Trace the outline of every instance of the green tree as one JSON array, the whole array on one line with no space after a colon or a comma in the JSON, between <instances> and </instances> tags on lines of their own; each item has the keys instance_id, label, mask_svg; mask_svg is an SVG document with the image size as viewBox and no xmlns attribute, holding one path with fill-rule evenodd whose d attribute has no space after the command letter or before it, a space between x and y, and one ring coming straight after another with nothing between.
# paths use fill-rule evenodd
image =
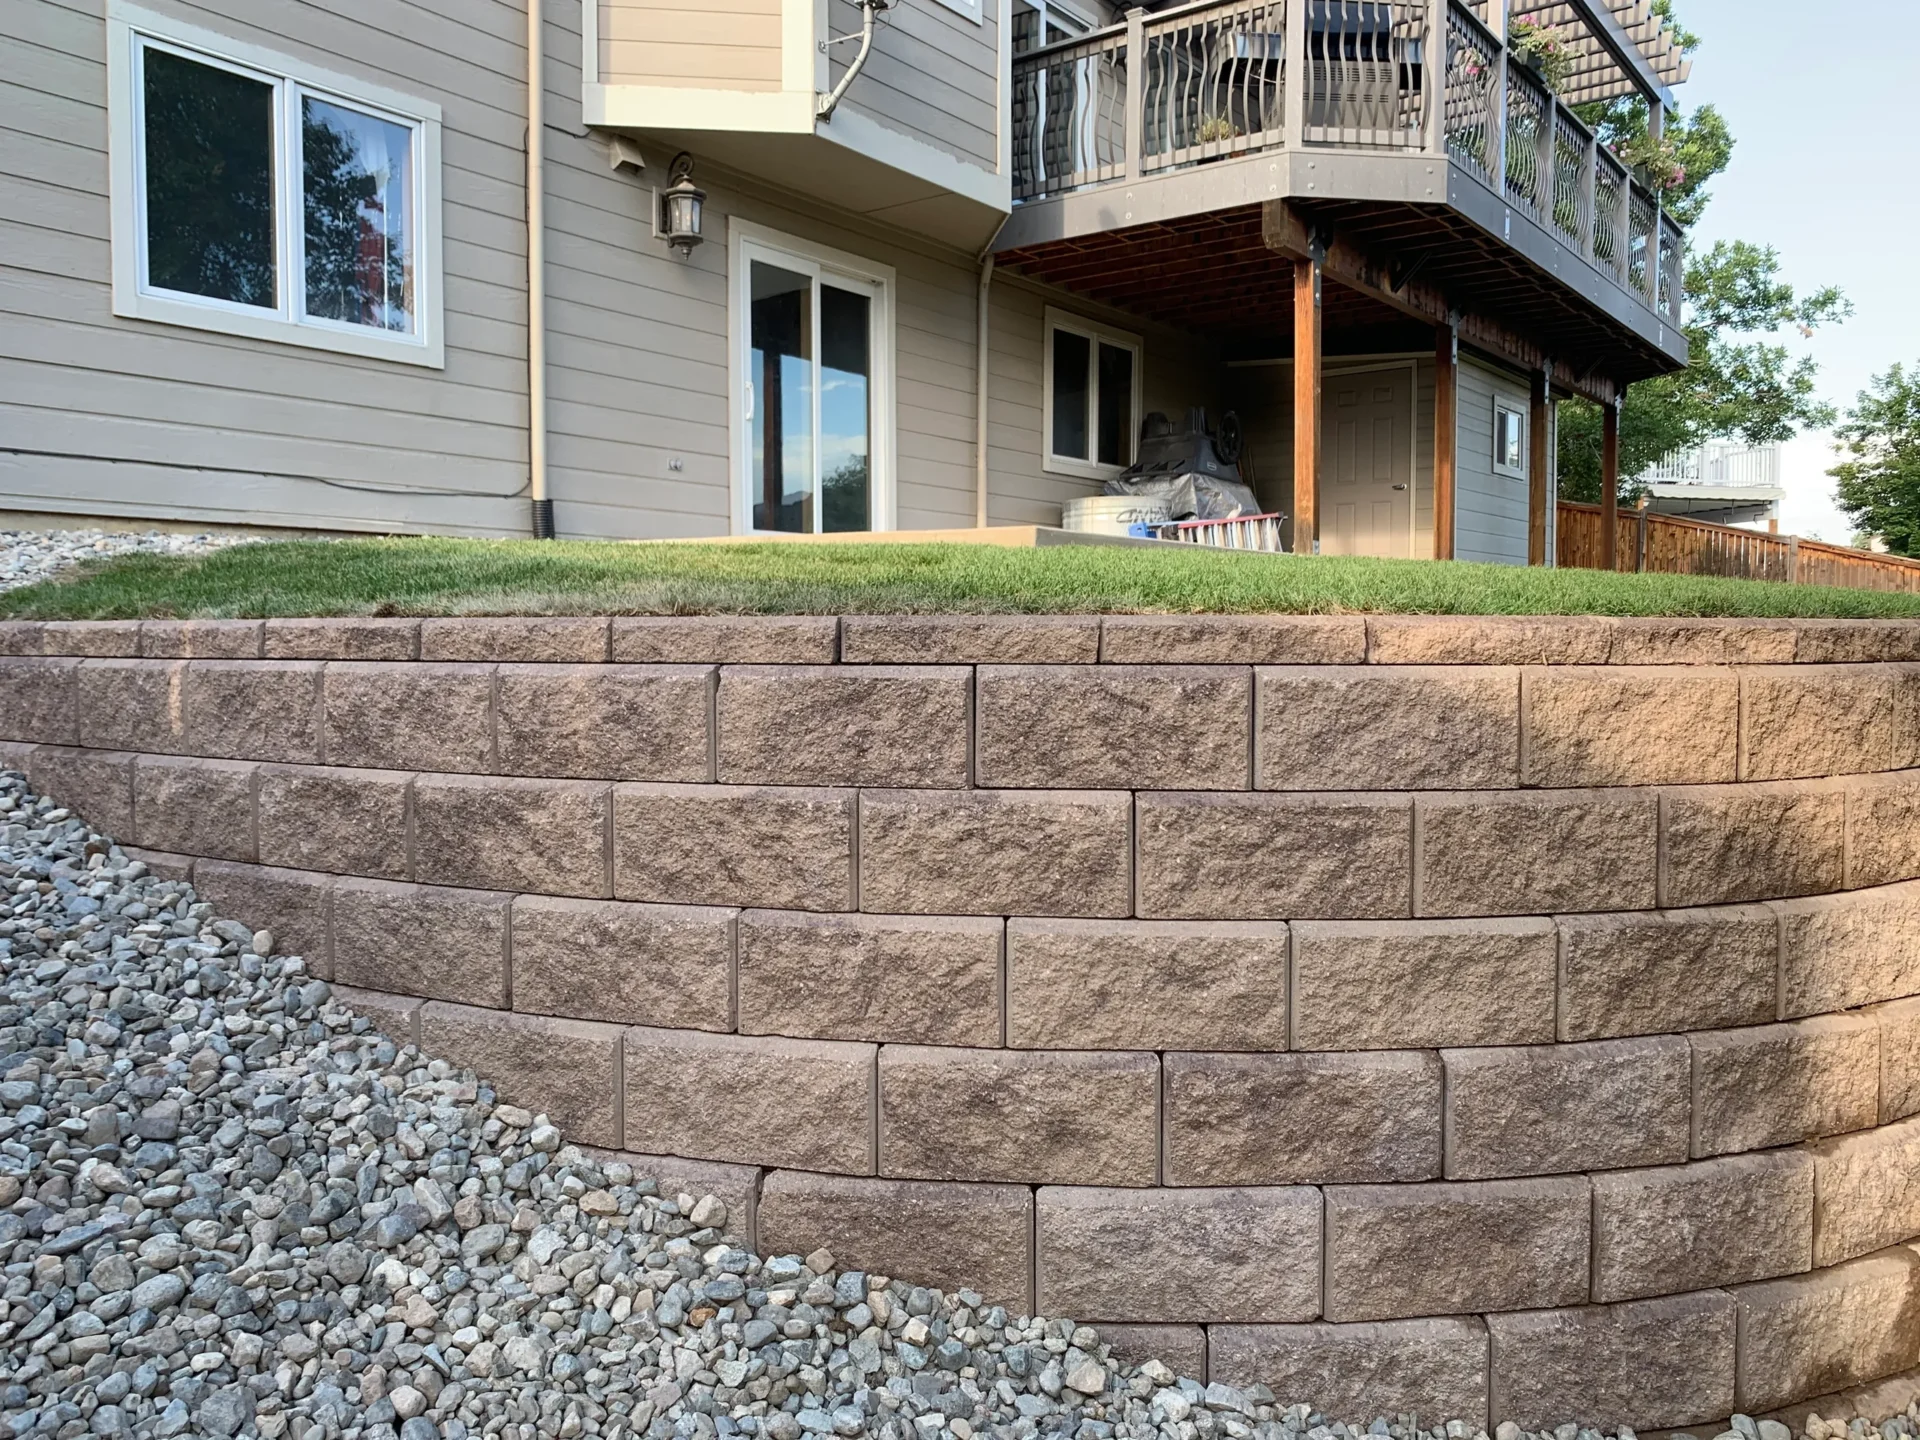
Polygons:
<instances>
[{"instance_id":1,"label":"green tree","mask_svg":"<svg viewBox=\"0 0 1920 1440\"><path fill-rule=\"evenodd\" d=\"M1897 363L1884 375L1875 376L1869 389L1861 393L1836 432L1847 459L1827 472L1836 480L1837 502L1866 535L1880 537L1894 555L1920 556L1920 365L1910 372Z\"/></svg>"},{"instance_id":2,"label":"green tree","mask_svg":"<svg viewBox=\"0 0 1920 1440\"><path fill-rule=\"evenodd\" d=\"M1803 295L1781 278L1777 250L1745 241L1722 242L1687 258L1683 286L1690 360L1687 370L1635 383L1622 404L1620 468L1623 498L1632 501L1640 489L1629 480L1670 452L1712 438L1737 438L1752 444L1779 442L1832 423L1836 413L1817 393L1817 362L1782 342L1851 315L1851 306L1839 290L1826 286ZM1685 228L1698 224L1709 202L1711 183L1729 164L1736 143L1723 117L1709 104L1689 114L1670 111L1663 126L1678 181L1662 195L1663 207ZM1561 404L1559 427L1560 491L1568 499L1595 501L1601 496L1602 413L1596 405L1578 400ZM1602 142L1627 156L1646 152L1650 111L1643 99L1626 97L1577 107ZM1654 0L1653 10L1672 26L1683 49L1690 52L1701 43L1673 14L1672 0Z\"/></svg>"}]
</instances>

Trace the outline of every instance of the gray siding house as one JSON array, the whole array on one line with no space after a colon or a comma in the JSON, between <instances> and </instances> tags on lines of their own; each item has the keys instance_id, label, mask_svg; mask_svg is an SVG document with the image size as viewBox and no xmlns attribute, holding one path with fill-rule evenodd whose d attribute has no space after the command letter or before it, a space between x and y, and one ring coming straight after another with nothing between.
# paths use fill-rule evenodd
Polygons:
<instances>
[{"instance_id":1,"label":"gray siding house","mask_svg":"<svg viewBox=\"0 0 1920 1440\"><path fill-rule=\"evenodd\" d=\"M1629 382L1685 364L1677 285L1683 241L1650 189L1575 118L1573 103L1639 94L1658 120L1686 66L1645 0L1530 0L1513 11L1555 28L1575 59L1553 93L1511 38L1503 0L1215 0L1118 12L1099 0L394 0L391 0L0 0L0 512L361 531L631 538L1047 524L1131 461L1146 414L1238 416L1252 485L1303 550L1541 562L1549 551L1553 402L1574 393L1611 405ZM704 197L696 236L671 201L694 189Z\"/></svg>"}]
</instances>

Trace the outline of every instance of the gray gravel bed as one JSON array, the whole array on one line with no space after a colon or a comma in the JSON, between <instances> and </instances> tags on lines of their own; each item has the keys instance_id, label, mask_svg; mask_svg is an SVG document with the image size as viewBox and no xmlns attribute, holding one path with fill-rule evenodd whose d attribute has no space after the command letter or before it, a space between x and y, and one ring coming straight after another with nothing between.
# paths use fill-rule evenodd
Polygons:
<instances>
[{"instance_id":1,"label":"gray gravel bed","mask_svg":"<svg viewBox=\"0 0 1920 1440\"><path fill-rule=\"evenodd\" d=\"M187 534L157 531L121 533L93 529L49 531L0 530L0 592L54 578L80 561L136 553L168 555L197 555L251 541L251 537L239 535Z\"/></svg>"},{"instance_id":2,"label":"gray gravel bed","mask_svg":"<svg viewBox=\"0 0 1920 1440\"><path fill-rule=\"evenodd\" d=\"M1258 1386L1203 1385L1154 1362L1126 1365L1072 1319L1016 1316L963 1289L953 1294L836 1266L832 1255L753 1255L717 1197L667 1194L626 1164L587 1157L542 1117L499 1101L484 1079L378 1034L264 933L214 914L184 883L162 880L12 773L0 776L0 1437L246 1435L288 1440L582 1437L952 1440L1057 1436L1080 1440L1487 1440L1475 1425L1401 1416L1342 1423ZM1871 1432L1865 1420L1809 1426L1816 1439L1895 1440L1913 1433L1913 1412ZM1739 1419L1730 1440L1791 1440L1785 1426ZM1539 1440L1632 1440L1632 1432L1563 1426Z\"/></svg>"}]
</instances>

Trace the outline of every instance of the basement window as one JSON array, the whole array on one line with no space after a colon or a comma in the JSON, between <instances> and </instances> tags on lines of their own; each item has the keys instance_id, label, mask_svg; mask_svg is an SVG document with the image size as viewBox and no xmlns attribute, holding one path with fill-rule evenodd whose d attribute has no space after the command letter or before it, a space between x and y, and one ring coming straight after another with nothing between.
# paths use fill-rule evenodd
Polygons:
<instances>
[{"instance_id":1,"label":"basement window","mask_svg":"<svg viewBox=\"0 0 1920 1440\"><path fill-rule=\"evenodd\" d=\"M1141 405L1141 342L1138 336L1110 329L1054 310L1047 311L1044 392L1045 470L1099 479L1122 470L1132 463Z\"/></svg>"},{"instance_id":2,"label":"basement window","mask_svg":"<svg viewBox=\"0 0 1920 1440\"><path fill-rule=\"evenodd\" d=\"M115 3L109 8L109 77L115 314L435 367L445 363L439 330L438 108Z\"/></svg>"},{"instance_id":3,"label":"basement window","mask_svg":"<svg viewBox=\"0 0 1920 1440\"><path fill-rule=\"evenodd\" d=\"M1497 474L1523 479L1528 477L1529 462L1526 409L1517 404L1496 398L1494 403L1493 468Z\"/></svg>"}]
</instances>

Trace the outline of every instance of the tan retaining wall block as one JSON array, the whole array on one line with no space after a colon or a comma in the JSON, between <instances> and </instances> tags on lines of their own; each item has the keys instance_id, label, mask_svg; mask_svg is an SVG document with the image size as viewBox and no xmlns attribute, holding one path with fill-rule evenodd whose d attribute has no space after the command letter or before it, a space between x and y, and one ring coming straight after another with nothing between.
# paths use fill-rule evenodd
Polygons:
<instances>
[{"instance_id":1,"label":"tan retaining wall block","mask_svg":"<svg viewBox=\"0 0 1920 1440\"><path fill-rule=\"evenodd\" d=\"M1519 765L1519 672L1509 667L1263 668L1257 672L1257 785L1268 790L1488 789L1516 785Z\"/></svg>"},{"instance_id":2,"label":"tan retaining wall block","mask_svg":"<svg viewBox=\"0 0 1920 1440\"><path fill-rule=\"evenodd\" d=\"M1785 1018L1814 1015L1920 994L1920 883L1909 882L1876 889L1778 902L1772 907L1781 920L1780 1014Z\"/></svg>"},{"instance_id":3,"label":"tan retaining wall block","mask_svg":"<svg viewBox=\"0 0 1920 1440\"><path fill-rule=\"evenodd\" d=\"M853 909L855 791L763 787L625 784L614 789L614 887L619 898L666 903L771 907L830 911Z\"/></svg>"},{"instance_id":4,"label":"tan retaining wall block","mask_svg":"<svg viewBox=\"0 0 1920 1440\"><path fill-rule=\"evenodd\" d=\"M331 617L270 619L265 622L263 652L266 659L299 660L409 661L418 658L420 620L407 618Z\"/></svg>"},{"instance_id":5,"label":"tan retaining wall block","mask_svg":"<svg viewBox=\"0 0 1920 1440\"><path fill-rule=\"evenodd\" d=\"M311 973L328 979L333 973L329 935L332 877L312 872L201 859L193 865L193 885L198 896L222 914L255 928L273 932L275 954L303 956Z\"/></svg>"},{"instance_id":6,"label":"tan retaining wall block","mask_svg":"<svg viewBox=\"0 0 1920 1440\"><path fill-rule=\"evenodd\" d=\"M610 895L609 854L611 787L603 782L432 775L419 775L414 782L414 873L421 882L591 897Z\"/></svg>"},{"instance_id":7,"label":"tan retaining wall block","mask_svg":"<svg viewBox=\"0 0 1920 1440\"><path fill-rule=\"evenodd\" d=\"M77 674L77 742L96 749L116 749L149 754L169 754L184 749L185 731L184 685L185 663L136 660L90 660L80 663Z\"/></svg>"},{"instance_id":8,"label":"tan retaining wall block","mask_svg":"<svg viewBox=\"0 0 1920 1440\"><path fill-rule=\"evenodd\" d=\"M860 906L875 913L1013 914L1118 917L1130 913L1129 852L1133 803L1126 792L864 790L860 797Z\"/></svg>"},{"instance_id":9,"label":"tan retaining wall block","mask_svg":"<svg viewBox=\"0 0 1920 1440\"><path fill-rule=\"evenodd\" d=\"M1908 1368L1920 1347L1920 1261L1911 1249L1903 1247L1808 1275L1765 1282L1734 1291L1739 1305L1739 1365L1736 1401L1742 1411L1755 1415L1805 1397L1822 1395Z\"/></svg>"},{"instance_id":10,"label":"tan retaining wall block","mask_svg":"<svg viewBox=\"0 0 1920 1440\"><path fill-rule=\"evenodd\" d=\"M914 1178L1005 1181L1051 1184L1154 1185L1157 1177L1159 1060L1152 1054L1124 1052L1026 1052L888 1045L879 1052L881 1171L886 1175Z\"/></svg>"},{"instance_id":11,"label":"tan retaining wall block","mask_svg":"<svg viewBox=\"0 0 1920 1440\"><path fill-rule=\"evenodd\" d=\"M913 1277L915 1281L951 1291L968 1287L1023 1314L1032 1310L1032 1254L1033 1192L1023 1186L849 1177L777 1171L767 1177L759 1201L759 1247L764 1254L808 1254L824 1245L842 1267Z\"/></svg>"},{"instance_id":12,"label":"tan retaining wall block","mask_svg":"<svg viewBox=\"0 0 1920 1440\"><path fill-rule=\"evenodd\" d=\"M873 1173L874 1046L853 1043L734 1036L636 1027L626 1031L627 1144L646 1150L694 1152L694 1158L857 1174Z\"/></svg>"},{"instance_id":13,"label":"tan retaining wall block","mask_svg":"<svg viewBox=\"0 0 1920 1440\"><path fill-rule=\"evenodd\" d=\"M1594 1301L1619 1301L1766 1279L1807 1270L1812 1262L1814 1167L1810 1157L1795 1151L1778 1151L1665 1167L1594 1174Z\"/></svg>"},{"instance_id":14,"label":"tan retaining wall block","mask_svg":"<svg viewBox=\"0 0 1920 1440\"><path fill-rule=\"evenodd\" d=\"M133 775L135 828L137 841L150 848L227 860L251 861L255 858L254 787L257 765L247 762L144 755L135 760Z\"/></svg>"},{"instance_id":15,"label":"tan retaining wall block","mask_svg":"<svg viewBox=\"0 0 1920 1440\"><path fill-rule=\"evenodd\" d=\"M1610 617L1441 616L1372 616L1367 619L1369 663L1378 664L1521 665L1607 664L1618 622Z\"/></svg>"},{"instance_id":16,"label":"tan retaining wall block","mask_svg":"<svg viewBox=\"0 0 1920 1440\"><path fill-rule=\"evenodd\" d=\"M1672 789L1662 795L1663 854L1662 905L1692 906L1777 898L1839 890L1844 886L1845 797L1837 784L1815 781Z\"/></svg>"},{"instance_id":17,"label":"tan retaining wall block","mask_svg":"<svg viewBox=\"0 0 1920 1440\"><path fill-rule=\"evenodd\" d=\"M334 662L327 665L323 683L325 702L325 759L340 766L485 774L493 769L492 665Z\"/></svg>"},{"instance_id":18,"label":"tan retaining wall block","mask_svg":"<svg viewBox=\"0 0 1920 1440\"><path fill-rule=\"evenodd\" d=\"M757 1208L755 1194L763 1172L757 1167L622 1151L608 1153L606 1158L620 1160L632 1166L637 1176L655 1178L663 1196L688 1197L695 1202L711 1194L726 1207L725 1233L750 1242L754 1233Z\"/></svg>"},{"instance_id":19,"label":"tan retaining wall block","mask_svg":"<svg viewBox=\"0 0 1920 1440\"><path fill-rule=\"evenodd\" d=\"M1530 1044L1554 1039L1557 941L1553 923L1545 919L1455 920L1299 923L1294 929L1292 1045L1301 1050L1395 1049L1470 1044Z\"/></svg>"},{"instance_id":20,"label":"tan retaining wall block","mask_svg":"<svg viewBox=\"0 0 1920 1440\"><path fill-rule=\"evenodd\" d=\"M1608 786L1729 782L1736 780L1738 680L1733 670L1667 666L1543 667L1524 671L1526 730L1524 784L1553 787Z\"/></svg>"},{"instance_id":21,"label":"tan retaining wall block","mask_svg":"<svg viewBox=\"0 0 1920 1440\"><path fill-rule=\"evenodd\" d=\"M1487 1394L1488 1340L1485 1324L1478 1318L1258 1326L1220 1325L1209 1330L1210 1376L1230 1384L1264 1383L1279 1396L1310 1395L1325 1414L1342 1416L1411 1414L1452 1417L1483 1428L1488 1424Z\"/></svg>"},{"instance_id":22,"label":"tan retaining wall block","mask_svg":"<svg viewBox=\"0 0 1920 1440\"><path fill-rule=\"evenodd\" d=\"M1192 922L1012 919L1007 926L1007 1043L1025 1048L1281 1050L1287 1047L1287 926L1278 923Z\"/></svg>"},{"instance_id":23,"label":"tan retaining wall block","mask_svg":"<svg viewBox=\"0 0 1920 1440\"><path fill-rule=\"evenodd\" d=\"M82 663L76 659L0 658L0 737L12 740L72 746L78 738L76 716L77 678Z\"/></svg>"},{"instance_id":24,"label":"tan retaining wall block","mask_svg":"<svg viewBox=\"0 0 1920 1440\"><path fill-rule=\"evenodd\" d=\"M1565 1044L1442 1051L1447 1073L1447 1176L1451 1179L1477 1179L1681 1162L1688 1157L1690 1056L1685 1038L1669 1036Z\"/></svg>"},{"instance_id":25,"label":"tan retaining wall block","mask_svg":"<svg viewBox=\"0 0 1920 1440\"><path fill-rule=\"evenodd\" d=\"M1656 894L1657 816L1655 791L1615 789L1420 796L1416 804L1420 842L1418 914L1433 916L1500 915L1654 908Z\"/></svg>"},{"instance_id":26,"label":"tan retaining wall block","mask_svg":"<svg viewBox=\"0 0 1920 1440\"><path fill-rule=\"evenodd\" d=\"M1920 1113L1920 999L1908 999L1876 1007L1870 1012L1879 1027L1881 1061L1880 1122L1884 1124Z\"/></svg>"},{"instance_id":27,"label":"tan retaining wall block","mask_svg":"<svg viewBox=\"0 0 1920 1440\"><path fill-rule=\"evenodd\" d=\"M195 661L187 663L182 684L186 719L185 749L206 757L309 763L319 760L322 664L308 661Z\"/></svg>"},{"instance_id":28,"label":"tan retaining wall block","mask_svg":"<svg viewBox=\"0 0 1920 1440\"><path fill-rule=\"evenodd\" d=\"M831 616L753 616L615 617L612 622L612 660L617 663L776 664L831 665L837 657L840 620Z\"/></svg>"},{"instance_id":29,"label":"tan retaining wall block","mask_svg":"<svg viewBox=\"0 0 1920 1440\"><path fill-rule=\"evenodd\" d=\"M1157 1358L1179 1375L1203 1380L1208 1374L1208 1331L1199 1325L1122 1324L1104 1323L1099 1326L1099 1336L1116 1358L1127 1364L1138 1365Z\"/></svg>"},{"instance_id":30,"label":"tan retaining wall block","mask_svg":"<svg viewBox=\"0 0 1920 1440\"><path fill-rule=\"evenodd\" d=\"M836 1039L993 1046L1000 1044L1002 923L998 918L827 915L749 909L740 918L738 977L739 1027L743 1033Z\"/></svg>"},{"instance_id":31,"label":"tan retaining wall block","mask_svg":"<svg viewBox=\"0 0 1920 1440\"><path fill-rule=\"evenodd\" d=\"M369 1020L377 1030L400 1046L419 1043L418 1015L425 1002L416 997L399 996L335 984L331 988L333 999Z\"/></svg>"},{"instance_id":32,"label":"tan retaining wall block","mask_svg":"<svg viewBox=\"0 0 1920 1440\"><path fill-rule=\"evenodd\" d=\"M25 650L16 653L77 657L136 657L139 653L139 634L141 622L134 620L111 620L107 621L50 621L41 626L41 646L36 650Z\"/></svg>"},{"instance_id":33,"label":"tan retaining wall block","mask_svg":"<svg viewBox=\"0 0 1920 1440\"><path fill-rule=\"evenodd\" d=\"M710 666L500 665L496 688L498 769L512 775L696 782L710 780L709 709L717 672Z\"/></svg>"},{"instance_id":34,"label":"tan retaining wall block","mask_svg":"<svg viewBox=\"0 0 1920 1440\"><path fill-rule=\"evenodd\" d=\"M264 622L259 620L191 620L181 621L145 620L141 627L141 654L146 657L252 659L262 655Z\"/></svg>"},{"instance_id":35,"label":"tan retaining wall block","mask_svg":"<svg viewBox=\"0 0 1920 1440\"><path fill-rule=\"evenodd\" d=\"M266 863L388 879L408 879L410 866L407 843L408 805L413 775L401 772L321 767L268 767L261 769L258 786L257 813L260 858Z\"/></svg>"},{"instance_id":36,"label":"tan retaining wall block","mask_svg":"<svg viewBox=\"0 0 1920 1440\"><path fill-rule=\"evenodd\" d=\"M1756 780L1833 776L1893 768L1895 730L1900 730L1895 703L1896 673L1886 666L1796 666L1743 669L1743 779Z\"/></svg>"},{"instance_id":37,"label":"tan retaining wall block","mask_svg":"<svg viewBox=\"0 0 1920 1440\"><path fill-rule=\"evenodd\" d=\"M93 828L130 844L134 833L133 792L133 755L126 753L42 745L33 747L25 769L33 789L76 811Z\"/></svg>"},{"instance_id":38,"label":"tan retaining wall block","mask_svg":"<svg viewBox=\"0 0 1920 1440\"><path fill-rule=\"evenodd\" d=\"M1790 1023L1692 1035L1694 1111L1693 1155L1706 1156L1756 1150L1874 1126L1878 1117L1880 1063L1877 1024L1867 1015L1832 1015Z\"/></svg>"},{"instance_id":39,"label":"tan retaining wall block","mask_svg":"<svg viewBox=\"0 0 1920 1440\"><path fill-rule=\"evenodd\" d=\"M1609 662L1615 665L1785 664L1794 662L1798 631L1805 622L1761 619L1640 617L1622 617L1615 621Z\"/></svg>"},{"instance_id":40,"label":"tan retaining wall block","mask_svg":"<svg viewBox=\"0 0 1920 1440\"><path fill-rule=\"evenodd\" d=\"M1574 1305L1584 1302L1588 1290L1590 1197L1584 1176L1455 1184L1335 1186L1326 1189L1326 1317L1331 1320L1369 1320Z\"/></svg>"},{"instance_id":41,"label":"tan retaining wall block","mask_svg":"<svg viewBox=\"0 0 1920 1440\"><path fill-rule=\"evenodd\" d=\"M977 778L979 785L1000 788L1121 788L1141 784L1163 789L1246 789L1250 782L1251 681L1246 667L1164 666L980 666L977 672Z\"/></svg>"},{"instance_id":42,"label":"tan retaining wall block","mask_svg":"<svg viewBox=\"0 0 1920 1440\"><path fill-rule=\"evenodd\" d=\"M422 620L419 657L424 661L508 662L513 661L560 663L604 662L608 657L609 620L601 617L525 616L517 617L466 617Z\"/></svg>"},{"instance_id":43,"label":"tan retaining wall block","mask_svg":"<svg viewBox=\"0 0 1920 1440\"><path fill-rule=\"evenodd\" d=\"M1098 660L1101 622L1098 617L1062 615L884 615L845 617L842 622L841 661L850 664L1005 664L1009 665L1090 664Z\"/></svg>"},{"instance_id":44,"label":"tan retaining wall block","mask_svg":"<svg viewBox=\"0 0 1920 1440\"><path fill-rule=\"evenodd\" d=\"M621 1031L617 1027L430 1002L420 1011L421 1047L430 1054L453 1056L489 1079L504 1101L547 1116L577 1143L613 1147L621 1145Z\"/></svg>"},{"instance_id":45,"label":"tan retaining wall block","mask_svg":"<svg viewBox=\"0 0 1920 1440\"><path fill-rule=\"evenodd\" d=\"M1101 660L1111 664L1265 664L1358 665L1366 659L1366 621L1360 616L1249 615L1238 616L1110 615L1103 618Z\"/></svg>"},{"instance_id":46,"label":"tan retaining wall block","mask_svg":"<svg viewBox=\"0 0 1920 1440\"><path fill-rule=\"evenodd\" d=\"M733 1025L732 972L736 911L722 908L633 904L612 901L519 895L511 905L513 1008L522 1012L619 1023L726 1031Z\"/></svg>"},{"instance_id":47,"label":"tan retaining wall block","mask_svg":"<svg viewBox=\"0 0 1920 1440\"><path fill-rule=\"evenodd\" d=\"M1420 1051L1341 1054L1254 1055L1175 1053L1165 1056L1165 1183L1172 1185L1300 1184L1431 1179L1441 1174L1442 1068L1436 1054Z\"/></svg>"},{"instance_id":48,"label":"tan retaining wall block","mask_svg":"<svg viewBox=\"0 0 1920 1440\"><path fill-rule=\"evenodd\" d=\"M717 778L736 784L849 785L959 787L969 782L969 725L972 672L964 667L819 667L781 666L726 666L720 673L716 715Z\"/></svg>"},{"instance_id":49,"label":"tan retaining wall block","mask_svg":"<svg viewBox=\"0 0 1920 1440\"><path fill-rule=\"evenodd\" d=\"M1409 916L1412 845L1410 799L1404 795L1311 795L1156 794L1142 792L1138 798L1138 913L1145 916L1200 919L1389 918Z\"/></svg>"},{"instance_id":50,"label":"tan retaining wall block","mask_svg":"<svg viewBox=\"0 0 1920 1440\"><path fill-rule=\"evenodd\" d=\"M1561 943L1560 1039L1574 1041L1764 1023L1777 1015L1778 922L1770 908L1750 907L1565 916L1558 920Z\"/></svg>"},{"instance_id":51,"label":"tan retaining wall block","mask_svg":"<svg viewBox=\"0 0 1920 1440\"><path fill-rule=\"evenodd\" d=\"M1815 1171L1814 1264L1823 1268L1920 1235L1920 1119L1916 1117L1811 1147Z\"/></svg>"},{"instance_id":52,"label":"tan retaining wall block","mask_svg":"<svg viewBox=\"0 0 1920 1440\"><path fill-rule=\"evenodd\" d=\"M1321 1194L1313 1187L1268 1187L1241 1189L1105 1189L1046 1187L1037 1192L1038 1311L1097 1321L1111 1314L1148 1322L1209 1321L1276 1322L1314 1319L1321 1310Z\"/></svg>"},{"instance_id":53,"label":"tan retaining wall block","mask_svg":"<svg viewBox=\"0 0 1920 1440\"><path fill-rule=\"evenodd\" d=\"M1726 1417L1734 1407L1736 1307L1731 1295L1711 1292L1620 1304L1486 1317L1492 1343L1492 1412L1498 1419L1537 1429L1572 1420L1584 1426L1625 1425L1648 1428L1710 1421Z\"/></svg>"},{"instance_id":54,"label":"tan retaining wall block","mask_svg":"<svg viewBox=\"0 0 1920 1440\"><path fill-rule=\"evenodd\" d=\"M1848 886L1879 886L1920 876L1920 776L1909 771L1855 778L1844 781L1847 795L1847 820Z\"/></svg>"},{"instance_id":55,"label":"tan retaining wall block","mask_svg":"<svg viewBox=\"0 0 1920 1440\"><path fill-rule=\"evenodd\" d=\"M507 951L509 894L349 878L335 880L331 927L334 975L345 984L498 1009L509 1006Z\"/></svg>"}]
</instances>

